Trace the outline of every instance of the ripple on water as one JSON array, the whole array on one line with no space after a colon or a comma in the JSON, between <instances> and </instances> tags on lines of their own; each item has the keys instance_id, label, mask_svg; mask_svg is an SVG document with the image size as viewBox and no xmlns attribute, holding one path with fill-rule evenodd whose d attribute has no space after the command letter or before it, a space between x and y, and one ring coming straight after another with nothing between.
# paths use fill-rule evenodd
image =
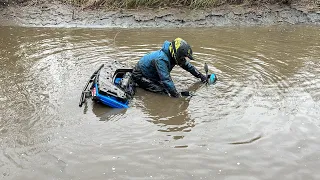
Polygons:
<instances>
[{"instance_id":1,"label":"ripple on water","mask_svg":"<svg viewBox=\"0 0 320 180\"><path fill-rule=\"evenodd\" d=\"M0 93L6 95L0 98L1 119L0 128L0 167L5 177L20 179L45 179L49 173L55 178L67 179L80 177L86 179L103 179L107 178L120 179L229 179L272 179L280 177L288 179L318 179L320 175L317 170L319 157L317 138L319 134L319 78L319 37L318 29L293 27L287 28L276 27L252 28L165 30L141 29L137 30L117 30L95 29L70 29L22 28L8 29L13 36L1 36L4 31L0 28L0 37L7 45L0 44L1 59L4 65L0 67L4 74L0 75ZM204 61L209 65L209 73L216 73L220 80L214 85L206 86L199 83L197 79L179 67L175 67L171 74L178 90L193 90L196 95L190 98L175 99L138 90L128 109L116 112L90 101L82 108L78 107L78 99L83 86L93 71L103 63L110 72L122 67L132 67L146 52L160 48L164 38L178 35L182 37L188 37L188 41L193 47L196 60L191 62L202 72Z\"/></svg>"}]
</instances>

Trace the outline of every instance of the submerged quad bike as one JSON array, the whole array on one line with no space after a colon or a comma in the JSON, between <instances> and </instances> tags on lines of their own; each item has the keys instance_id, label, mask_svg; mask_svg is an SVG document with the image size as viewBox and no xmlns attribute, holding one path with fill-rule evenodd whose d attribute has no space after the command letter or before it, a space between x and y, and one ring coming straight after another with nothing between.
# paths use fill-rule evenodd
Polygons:
<instances>
[{"instance_id":1,"label":"submerged quad bike","mask_svg":"<svg viewBox=\"0 0 320 180\"><path fill-rule=\"evenodd\" d=\"M109 77L107 77L108 73L104 67L103 63L91 76L84 88L81 94L79 105L81 107L87 98L91 97L95 101L100 102L112 108L128 108L128 105L130 98L131 100L135 93L136 86L132 78L132 69L117 69L114 73L111 82Z\"/></svg>"}]
</instances>

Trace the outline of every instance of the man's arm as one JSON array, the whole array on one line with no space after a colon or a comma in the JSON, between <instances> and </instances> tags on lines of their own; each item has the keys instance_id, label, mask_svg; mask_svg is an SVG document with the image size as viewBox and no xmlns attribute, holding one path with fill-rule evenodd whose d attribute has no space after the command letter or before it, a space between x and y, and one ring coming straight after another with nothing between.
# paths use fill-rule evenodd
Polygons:
<instances>
[{"instance_id":1,"label":"man's arm","mask_svg":"<svg viewBox=\"0 0 320 180\"><path fill-rule=\"evenodd\" d=\"M182 68L189 72L194 76L197 78L200 78L203 83L204 81L205 83L206 79L205 75L204 75L195 68L190 62L186 61L185 64L181 65Z\"/></svg>"},{"instance_id":2,"label":"man's arm","mask_svg":"<svg viewBox=\"0 0 320 180\"><path fill-rule=\"evenodd\" d=\"M169 70L167 65L165 61L153 60L152 62L156 68L158 74L161 82L166 90L168 91L171 96L175 97L179 97L180 95L177 91L173 82L171 78Z\"/></svg>"}]
</instances>

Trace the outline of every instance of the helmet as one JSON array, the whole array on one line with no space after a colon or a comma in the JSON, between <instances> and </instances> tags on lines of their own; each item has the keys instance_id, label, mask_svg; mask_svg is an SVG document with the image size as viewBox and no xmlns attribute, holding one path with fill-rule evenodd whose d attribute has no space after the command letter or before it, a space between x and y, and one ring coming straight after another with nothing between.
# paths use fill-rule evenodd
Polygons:
<instances>
[{"instance_id":1,"label":"helmet","mask_svg":"<svg viewBox=\"0 0 320 180\"><path fill-rule=\"evenodd\" d=\"M189 44L184 40L180 38L176 38L176 39L172 41L170 46L169 49L172 56L178 65L180 65L184 64L186 60L185 57L187 57L192 60L193 60L192 54L192 50Z\"/></svg>"}]
</instances>

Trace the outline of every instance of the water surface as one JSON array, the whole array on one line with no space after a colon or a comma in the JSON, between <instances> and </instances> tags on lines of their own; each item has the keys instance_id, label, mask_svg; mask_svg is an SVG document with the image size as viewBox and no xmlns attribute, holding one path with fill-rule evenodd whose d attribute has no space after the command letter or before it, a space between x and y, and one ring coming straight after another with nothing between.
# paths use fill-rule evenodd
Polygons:
<instances>
[{"instance_id":1,"label":"water surface","mask_svg":"<svg viewBox=\"0 0 320 180\"><path fill-rule=\"evenodd\" d=\"M234 179L319 179L320 138L320 77L320 31L318 27L296 26L277 26L271 27L170 29L97 29L0 27L0 153L0 176L4 179L42 180L47 179ZM203 86L190 74L177 66L171 74L178 90L193 90L196 97L176 99L151 93L138 89L129 109L119 110L111 109L90 101L82 108L78 107L81 90L93 71L103 63L112 71L121 67L132 67L147 52L159 49L165 40L171 40L177 37L181 37L188 41L193 48L195 60L191 62L201 71L205 62L209 65L209 71L217 74L219 80L215 85Z\"/></svg>"}]
</instances>

